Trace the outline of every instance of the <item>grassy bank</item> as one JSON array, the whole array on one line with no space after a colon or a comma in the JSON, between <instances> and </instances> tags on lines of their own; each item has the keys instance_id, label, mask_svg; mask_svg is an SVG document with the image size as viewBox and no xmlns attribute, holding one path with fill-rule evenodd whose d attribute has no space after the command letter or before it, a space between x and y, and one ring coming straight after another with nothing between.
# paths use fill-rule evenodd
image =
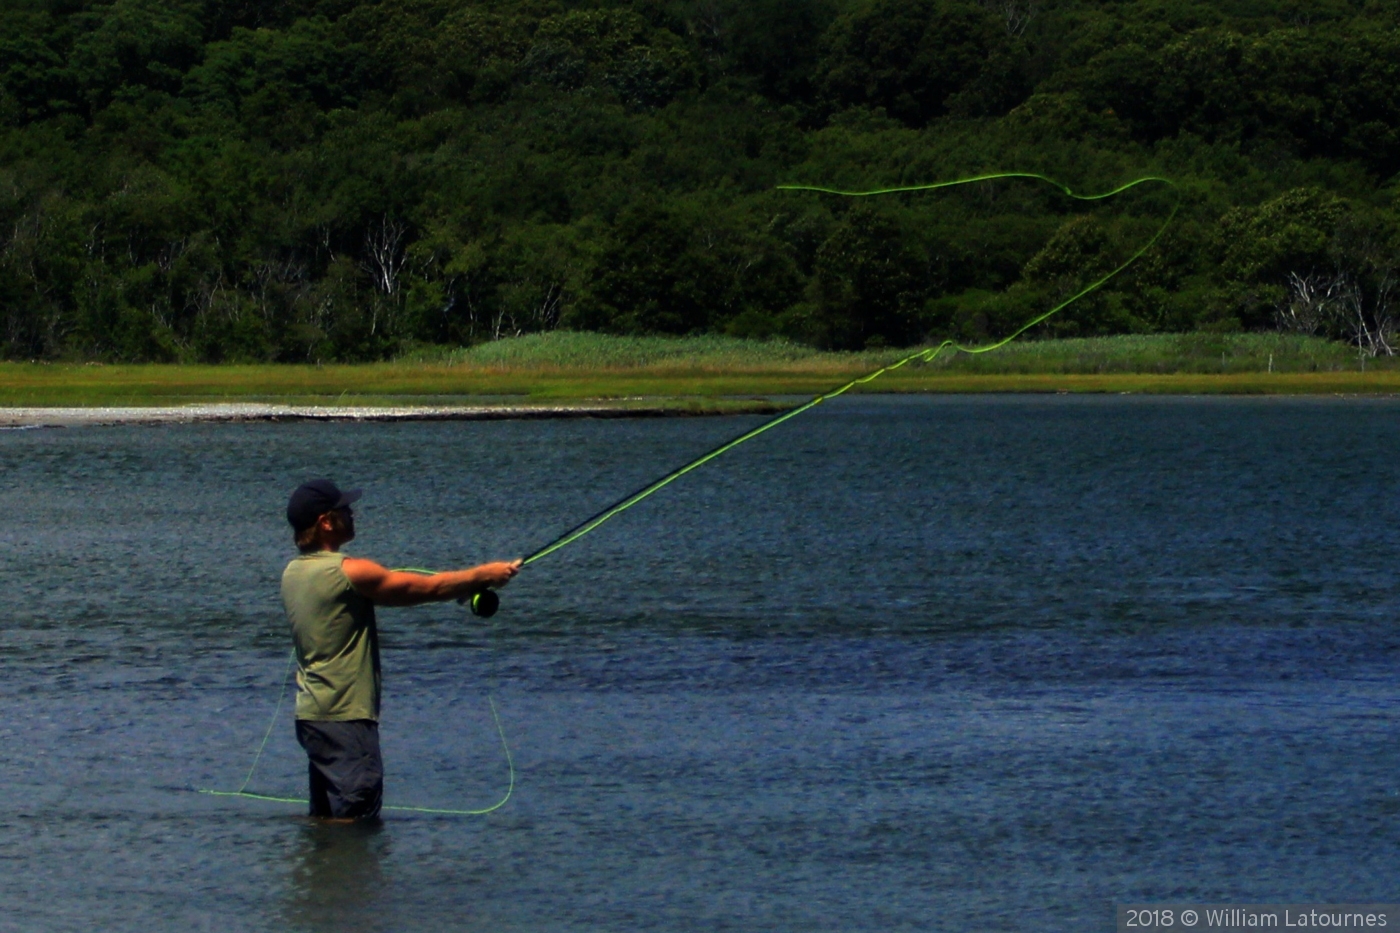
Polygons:
<instances>
[{"instance_id":1,"label":"grassy bank","mask_svg":"<svg viewBox=\"0 0 1400 933\"><path fill-rule=\"evenodd\" d=\"M424 348L394 362L353 366L190 366L0 363L0 406L155 405L228 401L267 401L349 405L501 401L555 403L574 399L665 400L684 410L729 410L747 405L741 400L780 395L808 395L824 391L905 355L908 351L825 353L794 344L717 338L619 338L588 334L557 333L504 340L467 349ZM931 364L914 364L880 378L863 391L916 392L1370 393L1400 393L1400 369L1392 359L1361 360L1349 346L1318 339L1254 334L1185 334L1019 342L985 355L947 354Z\"/></svg>"}]
</instances>

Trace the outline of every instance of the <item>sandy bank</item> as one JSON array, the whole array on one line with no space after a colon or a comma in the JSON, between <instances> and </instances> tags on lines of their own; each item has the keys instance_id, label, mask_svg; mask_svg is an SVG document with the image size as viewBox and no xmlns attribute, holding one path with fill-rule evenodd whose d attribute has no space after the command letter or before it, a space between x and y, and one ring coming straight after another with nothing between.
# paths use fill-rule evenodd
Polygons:
<instances>
[{"instance_id":1,"label":"sandy bank","mask_svg":"<svg viewBox=\"0 0 1400 933\"><path fill-rule=\"evenodd\" d=\"M714 411L620 402L589 402L549 405L405 406L309 406L257 403L196 404L161 407L0 407L0 428L59 427L120 424L221 423L265 421L350 421L365 422L396 421L519 419L585 417L651 417L718 413Z\"/></svg>"}]
</instances>

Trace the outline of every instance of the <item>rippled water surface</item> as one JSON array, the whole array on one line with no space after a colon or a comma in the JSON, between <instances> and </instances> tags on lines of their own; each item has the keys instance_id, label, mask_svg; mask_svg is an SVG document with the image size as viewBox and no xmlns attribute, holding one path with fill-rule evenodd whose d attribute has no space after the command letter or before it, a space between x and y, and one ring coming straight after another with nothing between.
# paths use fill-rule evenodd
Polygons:
<instances>
[{"instance_id":1,"label":"rippled water surface","mask_svg":"<svg viewBox=\"0 0 1400 933\"><path fill-rule=\"evenodd\" d=\"M512 800L487 818L395 813L374 829L313 826L294 807L194 794L241 784L273 713L289 647L276 586L291 546L281 511L294 484L322 473L366 490L351 551L393 565L448 567L526 552L630 489L755 423L755 419L117 427L0 433L0 541L6 621L0 632L0 931L1111 930L1115 901L1393 901L1400 818L1400 728L1396 728L1400 403L1365 399L859 398L831 402L711 464L520 575L487 625L451 605L381 612L387 686L383 729L390 803L453 808L485 807L504 794L508 776L486 698L495 696L519 775ZM305 767L284 706L250 790L299 795Z\"/></svg>"}]
</instances>

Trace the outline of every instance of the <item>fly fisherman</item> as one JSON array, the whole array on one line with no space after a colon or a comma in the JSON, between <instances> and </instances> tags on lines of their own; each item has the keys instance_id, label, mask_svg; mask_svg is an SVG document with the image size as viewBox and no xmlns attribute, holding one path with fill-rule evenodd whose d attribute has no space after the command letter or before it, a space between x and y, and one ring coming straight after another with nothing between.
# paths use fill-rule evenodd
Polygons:
<instances>
[{"instance_id":1,"label":"fly fisherman","mask_svg":"<svg viewBox=\"0 0 1400 933\"><path fill-rule=\"evenodd\" d=\"M310 816L340 820L373 819L381 812L383 776L378 730L381 678L374 606L409 606L427 602L469 598L485 590L505 585L519 571L521 561L488 563L468 569L428 575L390 570L372 561L340 554L340 548L355 538L351 504L361 497L361 490L340 491L329 479L318 479L298 487L290 497L286 513L300 554L285 567L280 590L293 635L297 663L296 736L309 758Z\"/></svg>"}]
</instances>

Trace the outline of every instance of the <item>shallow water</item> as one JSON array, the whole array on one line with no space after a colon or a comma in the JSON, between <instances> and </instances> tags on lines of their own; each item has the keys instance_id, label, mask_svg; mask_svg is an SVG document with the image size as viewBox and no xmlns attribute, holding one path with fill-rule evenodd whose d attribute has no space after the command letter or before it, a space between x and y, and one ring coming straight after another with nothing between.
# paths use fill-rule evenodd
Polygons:
<instances>
[{"instance_id":1,"label":"shallow water","mask_svg":"<svg viewBox=\"0 0 1400 933\"><path fill-rule=\"evenodd\" d=\"M396 813L375 829L311 826L293 807L201 796L190 789L238 787L271 718L289 649L276 583L291 548L281 512L295 483L321 473L367 489L351 551L395 565L445 567L527 552L619 495L756 423L757 419L118 427L0 433L0 542L8 622L0 633L0 794L0 930L1111 930L1117 901L1377 902L1393 899L1400 798L1395 627L1400 403L1370 399L866 398L838 399L736 450L522 573L488 625L452 605L382 612L388 802L433 807L483 807L501 798L508 777L486 698L495 695L519 775L507 806L478 819ZM249 789L297 796L305 768L285 706Z\"/></svg>"}]
</instances>

